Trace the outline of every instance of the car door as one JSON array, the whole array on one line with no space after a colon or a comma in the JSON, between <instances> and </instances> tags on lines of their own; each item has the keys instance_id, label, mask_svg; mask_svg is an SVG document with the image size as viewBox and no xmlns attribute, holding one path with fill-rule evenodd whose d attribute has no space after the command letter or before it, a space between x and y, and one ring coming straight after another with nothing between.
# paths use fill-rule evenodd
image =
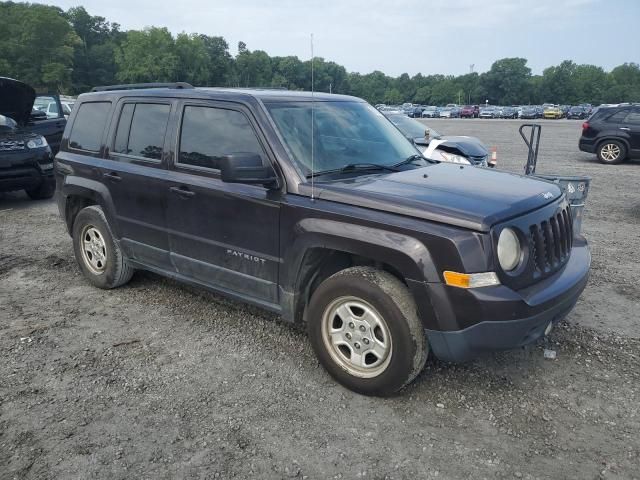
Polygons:
<instances>
[{"instance_id":1,"label":"car door","mask_svg":"<svg viewBox=\"0 0 640 480\"><path fill-rule=\"evenodd\" d=\"M619 127L629 135L629 140L631 152L630 153L635 157L640 156L640 108L634 107L628 114L625 119L623 124Z\"/></svg>"},{"instance_id":2,"label":"car door","mask_svg":"<svg viewBox=\"0 0 640 480\"><path fill-rule=\"evenodd\" d=\"M180 276L212 288L273 309L278 310L279 222L280 203L279 194L259 185L225 183L221 180L218 162L221 156L241 152L258 153L266 163L272 161L264 147L266 143L249 111L238 104L190 101L180 105L176 120L175 151L170 169L170 184L167 190L169 241L173 265Z\"/></svg>"},{"instance_id":3,"label":"car door","mask_svg":"<svg viewBox=\"0 0 640 480\"><path fill-rule=\"evenodd\" d=\"M51 147L52 151L54 155L58 152L63 134L66 124L66 119L62 113L60 101L57 95L38 95L34 103L34 108L45 112L47 116L40 120L31 120L27 126L28 130L44 136Z\"/></svg>"},{"instance_id":4,"label":"car door","mask_svg":"<svg viewBox=\"0 0 640 480\"><path fill-rule=\"evenodd\" d=\"M126 97L117 104L110 129L109 141L105 161L101 168L102 180L109 191L114 205L122 246L128 257L149 267L155 267L165 271L173 271L169 256L169 245L166 220L166 198L167 166L164 146L171 110L176 103L170 100L149 98L141 99Z\"/></svg>"}]
</instances>

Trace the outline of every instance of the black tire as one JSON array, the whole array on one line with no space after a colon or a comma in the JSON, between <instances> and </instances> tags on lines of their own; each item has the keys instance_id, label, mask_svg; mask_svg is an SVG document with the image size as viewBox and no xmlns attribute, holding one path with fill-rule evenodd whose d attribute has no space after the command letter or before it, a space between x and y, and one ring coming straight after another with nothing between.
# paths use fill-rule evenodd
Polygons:
<instances>
[{"instance_id":1,"label":"black tire","mask_svg":"<svg viewBox=\"0 0 640 480\"><path fill-rule=\"evenodd\" d=\"M78 264L83 274L94 286L104 289L111 289L129 282L135 270L129 265L113 235L101 207L97 206L90 206L81 210L74 220L72 232L74 251ZM89 254L83 253L83 242L89 232L93 232L93 228L102 240L102 249L106 258L99 271L95 271L96 267L92 267L88 258Z\"/></svg>"},{"instance_id":2,"label":"black tire","mask_svg":"<svg viewBox=\"0 0 640 480\"><path fill-rule=\"evenodd\" d=\"M626 146L622 142L615 140L606 140L598 145L597 154L598 159L601 163L608 164L618 164L622 162L626 159L627 151Z\"/></svg>"},{"instance_id":3,"label":"black tire","mask_svg":"<svg viewBox=\"0 0 640 480\"><path fill-rule=\"evenodd\" d=\"M422 324L417 315L417 308L412 296L404 284L391 274L371 267L353 267L338 272L321 283L313 294L308 307L308 332L312 346L320 362L332 377L344 386L356 392L367 395L388 396L400 390L414 379L424 367L429 351L428 344ZM390 352L380 371L374 377L364 378L349 371L335 359L330 346L330 335L325 329L325 312L329 320L332 306L344 298L353 298L364 301L378 313L388 328ZM327 321L335 322L335 318Z\"/></svg>"},{"instance_id":4,"label":"black tire","mask_svg":"<svg viewBox=\"0 0 640 480\"><path fill-rule=\"evenodd\" d=\"M54 195L56 186L54 178L49 179L45 179L37 188L31 189L25 189L26 193L31 199L36 200L49 199Z\"/></svg>"}]
</instances>

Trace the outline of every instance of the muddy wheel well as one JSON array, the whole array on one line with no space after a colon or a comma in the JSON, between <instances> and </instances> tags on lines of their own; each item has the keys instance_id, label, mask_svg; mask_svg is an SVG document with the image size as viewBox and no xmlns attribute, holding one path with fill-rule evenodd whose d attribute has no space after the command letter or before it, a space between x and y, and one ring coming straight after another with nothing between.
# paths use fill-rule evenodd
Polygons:
<instances>
[{"instance_id":1,"label":"muddy wheel well","mask_svg":"<svg viewBox=\"0 0 640 480\"><path fill-rule=\"evenodd\" d=\"M71 232L73 227L73 224L77 215L82 209L91 205L95 205L96 203L93 199L76 195L72 195L67 198L65 215L65 219L67 224L68 231Z\"/></svg>"},{"instance_id":2,"label":"muddy wheel well","mask_svg":"<svg viewBox=\"0 0 640 480\"><path fill-rule=\"evenodd\" d=\"M306 321L306 308L315 289L326 279L339 271L356 266L370 266L388 272L405 284L405 280L402 274L390 264L359 255L337 250L322 248L311 248L306 252L300 267L296 283L297 299L294 309L294 319Z\"/></svg>"}]
</instances>

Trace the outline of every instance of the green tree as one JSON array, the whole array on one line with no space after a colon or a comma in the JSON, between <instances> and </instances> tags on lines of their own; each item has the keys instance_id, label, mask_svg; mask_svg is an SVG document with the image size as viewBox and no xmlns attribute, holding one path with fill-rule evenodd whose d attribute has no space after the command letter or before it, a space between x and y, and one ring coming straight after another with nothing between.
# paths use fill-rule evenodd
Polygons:
<instances>
[{"instance_id":1,"label":"green tree","mask_svg":"<svg viewBox=\"0 0 640 480\"><path fill-rule=\"evenodd\" d=\"M230 84L233 71L233 59L229 52L229 48L228 44L224 38L219 36L209 36L200 34L199 36L202 40L206 49L209 61L208 69L209 71L209 78L207 84L211 86L224 86Z\"/></svg>"},{"instance_id":2,"label":"green tree","mask_svg":"<svg viewBox=\"0 0 640 480\"><path fill-rule=\"evenodd\" d=\"M150 27L140 31L128 31L120 49L116 53L115 59L118 70L116 77L119 81L135 83L140 82L165 82L178 80L179 57L176 53L176 47L175 42L169 31L165 28Z\"/></svg>"},{"instance_id":3,"label":"green tree","mask_svg":"<svg viewBox=\"0 0 640 480\"><path fill-rule=\"evenodd\" d=\"M422 86L417 89L415 94L413 98L413 102L420 104L426 104L430 103L431 95L431 88L427 86Z\"/></svg>"},{"instance_id":4,"label":"green tree","mask_svg":"<svg viewBox=\"0 0 640 480\"><path fill-rule=\"evenodd\" d=\"M540 94L543 102L560 103L571 103L575 101L577 97L576 87L574 81L577 66L573 61L565 60L560 65L547 68L543 72L543 78L540 87Z\"/></svg>"},{"instance_id":5,"label":"green tree","mask_svg":"<svg viewBox=\"0 0 640 480\"><path fill-rule=\"evenodd\" d=\"M246 48L246 44L242 49L239 43L239 51L235 61L235 69L239 86L246 87L258 87L271 85L271 82L273 73L271 63L271 59L265 51L257 50L252 52Z\"/></svg>"},{"instance_id":6,"label":"green tree","mask_svg":"<svg viewBox=\"0 0 640 480\"><path fill-rule=\"evenodd\" d=\"M636 102L640 101L640 66L636 63L626 63L616 67L610 72L610 79L611 83L610 91L608 95L608 102Z\"/></svg>"},{"instance_id":7,"label":"green tree","mask_svg":"<svg viewBox=\"0 0 640 480\"><path fill-rule=\"evenodd\" d=\"M210 78L210 57L204 41L202 37L196 34L191 34L181 33L176 37L175 44L175 50L178 60L177 75L179 80L188 82L194 85L207 86Z\"/></svg>"},{"instance_id":8,"label":"green tree","mask_svg":"<svg viewBox=\"0 0 640 480\"><path fill-rule=\"evenodd\" d=\"M531 70L527 65L527 60L523 58L504 58L493 63L490 70L483 75L482 82L485 88L490 102L498 104L514 104L521 103L521 99L526 96L526 92L529 86L529 81L531 74Z\"/></svg>"},{"instance_id":9,"label":"green tree","mask_svg":"<svg viewBox=\"0 0 640 480\"><path fill-rule=\"evenodd\" d=\"M3 74L20 79L41 90L64 91L70 88L73 63L74 48L79 39L59 8L35 4L5 2L0 4L0 63L3 67Z\"/></svg>"},{"instance_id":10,"label":"green tree","mask_svg":"<svg viewBox=\"0 0 640 480\"><path fill-rule=\"evenodd\" d=\"M389 90L385 93L384 99L384 103L391 104L398 104L403 103L404 98L399 90L398 90L394 88Z\"/></svg>"},{"instance_id":11,"label":"green tree","mask_svg":"<svg viewBox=\"0 0 640 480\"><path fill-rule=\"evenodd\" d=\"M80 39L75 45L73 62L74 66L71 78L74 92L81 92L85 91L96 85L106 85L114 83L116 74L115 51L123 35L119 30L119 25L107 22L104 17L92 16L82 7L73 7L66 12L65 16Z\"/></svg>"}]
</instances>

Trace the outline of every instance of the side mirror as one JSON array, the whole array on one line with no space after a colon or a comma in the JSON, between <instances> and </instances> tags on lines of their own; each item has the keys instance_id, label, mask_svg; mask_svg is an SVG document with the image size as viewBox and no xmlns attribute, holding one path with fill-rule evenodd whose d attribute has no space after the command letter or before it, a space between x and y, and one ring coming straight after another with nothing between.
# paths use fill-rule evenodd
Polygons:
<instances>
[{"instance_id":1,"label":"side mirror","mask_svg":"<svg viewBox=\"0 0 640 480\"><path fill-rule=\"evenodd\" d=\"M235 153L221 157L219 163L219 167L221 171L221 177L224 182L233 183L258 184L268 186L278 186L278 180L272 167L264 165L261 155L253 153Z\"/></svg>"},{"instance_id":2,"label":"side mirror","mask_svg":"<svg viewBox=\"0 0 640 480\"><path fill-rule=\"evenodd\" d=\"M47 116L45 112L33 109L29 117L29 122L33 122L45 119L47 118Z\"/></svg>"}]
</instances>

